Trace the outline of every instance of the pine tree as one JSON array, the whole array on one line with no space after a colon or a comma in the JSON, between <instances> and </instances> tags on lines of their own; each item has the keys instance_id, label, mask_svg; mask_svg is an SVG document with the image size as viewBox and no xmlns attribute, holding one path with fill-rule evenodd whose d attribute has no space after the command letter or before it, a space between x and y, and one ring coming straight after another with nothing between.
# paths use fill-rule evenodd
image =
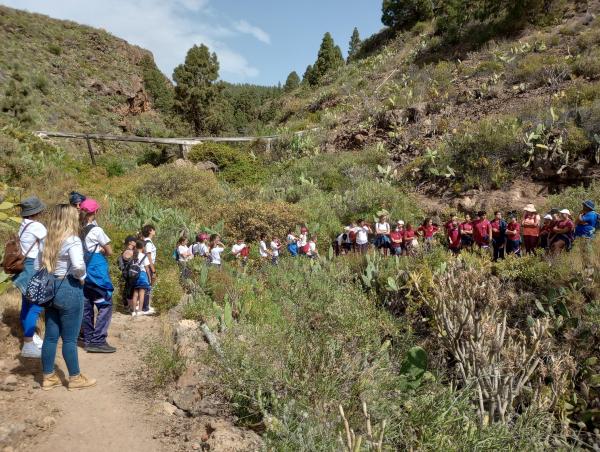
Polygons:
<instances>
[{"instance_id":1,"label":"pine tree","mask_svg":"<svg viewBox=\"0 0 600 452\"><path fill-rule=\"evenodd\" d=\"M308 84L311 85L315 84L314 81L315 79L314 74L314 69L312 65L308 65L305 71L303 76L302 83Z\"/></svg>"},{"instance_id":2,"label":"pine tree","mask_svg":"<svg viewBox=\"0 0 600 452\"><path fill-rule=\"evenodd\" d=\"M347 62L354 60L359 50L361 43L361 41L358 29L355 27L351 36L348 53Z\"/></svg>"},{"instance_id":3,"label":"pine tree","mask_svg":"<svg viewBox=\"0 0 600 452\"><path fill-rule=\"evenodd\" d=\"M285 83L284 88L284 92L289 92L293 90L298 87L300 83L300 79L298 75L295 71L292 71L288 76Z\"/></svg>"},{"instance_id":4,"label":"pine tree","mask_svg":"<svg viewBox=\"0 0 600 452\"><path fill-rule=\"evenodd\" d=\"M206 133L218 133L222 125L222 106L223 100L222 93L223 85L216 83L219 75L219 63L215 53L210 53L208 48L203 44L199 46L194 45L188 52L184 63L176 67L173 74L173 79L176 83L175 92L175 108L193 125L195 132L199 135Z\"/></svg>"},{"instance_id":5,"label":"pine tree","mask_svg":"<svg viewBox=\"0 0 600 452\"><path fill-rule=\"evenodd\" d=\"M432 3L431 0L383 0L382 7L382 23L387 26L398 29L406 29L411 27L417 22L431 19L433 15Z\"/></svg>"},{"instance_id":6,"label":"pine tree","mask_svg":"<svg viewBox=\"0 0 600 452\"><path fill-rule=\"evenodd\" d=\"M335 43L330 33L328 31L324 36L320 47L317 60L313 68L313 75L311 85L318 84L327 73L336 69L344 65L344 61L341 50Z\"/></svg>"}]
</instances>

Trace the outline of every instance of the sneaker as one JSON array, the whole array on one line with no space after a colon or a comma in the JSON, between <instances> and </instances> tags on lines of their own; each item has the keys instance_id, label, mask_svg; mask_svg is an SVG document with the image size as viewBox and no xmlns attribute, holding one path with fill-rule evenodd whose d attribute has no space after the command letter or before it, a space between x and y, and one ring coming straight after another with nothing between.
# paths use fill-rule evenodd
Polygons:
<instances>
[{"instance_id":1,"label":"sneaker","mask_svg":"<svg viewBox=\"0 0 600 452\"><path fill-rule=\"evenodd\" d=\"M31 342L25 342L23 345L21 352L21 356L25 358L37 358L37 359L41 358L41 348L38 348L33 341Z\"/></svg>"},{"instance_id":2,"label":"sneaker","mask_svg":"<svg viewBox=\"0 0 600 452\"><path fill-rule=\"evenodd\" d=\"M92 378L89 378L82 374L72 377L70 377L68 385L68 390L70 391L88 388L96 385L96 380Z\"/></svg>"},{"instance_id":3,"label":"sneaker","mask_svg":"<svg viewBox=\"0 0 600 452\"><path fill-rule=\"evenodd\" d=\"M138 314L139 316L138 311L135 311L135 310L131 312L131 316L134 317L136 317Z\"/></svg>"},{"instance_id":4,"label":"sneaker","mask_svg":"<svg viewBox=\"0 0 600 452\"><path fill-rule=\"evenodd\" d=\"M96 345L89 345L85 347L85 351L89 353L112 353L116 352L117 349L115 347L108 345L110 344L104 343L106 344Z\"/></svg>"},{"instance_id":5,"label":"sneaker","mask_svg":"<svg viewBox=\"0 0 600 452\"><path fill-rule=\"evenodd\" d=\"M49 375L44 375L43 378L42 389L46 391L62 385L62 383L58 376L54 373L53 373Z\"/></svg>"},{"instance_id":6,"label":"sneaker","mask_svg":"<svg viewBox=\"0 0 600 452\"><path fill-rule=\"evenodd\" d=\"M140 312L140 315L154 315L156 314L156 310L152 307L149 307L148 310Z\"/></svg>"},{"instance_id":7,"label":"sneaker","mask_svg":"<svg viewBox=\"0 0 600 452\"><path fill-rule=\"evenodd\" d=\"M43 340L36 332L33 337L33 342L37 347L41 349L43 345Z\"/></svg>"}]
</instances>

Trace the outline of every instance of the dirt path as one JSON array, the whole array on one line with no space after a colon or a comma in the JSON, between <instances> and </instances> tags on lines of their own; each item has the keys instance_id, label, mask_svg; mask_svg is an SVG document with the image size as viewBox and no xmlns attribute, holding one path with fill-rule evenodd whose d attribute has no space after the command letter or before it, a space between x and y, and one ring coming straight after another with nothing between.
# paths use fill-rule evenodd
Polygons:
<instances>
[{"instance_id":1,"label":"dirt path","mask_svg":"<svg viewBox=\"0 0 600 452\"><path fill-rule=\"evenodd\" d=\"M115 312L109 342L119 348L116 354L92 354L80 352L80 367L83 373L97 379L97 386L88 390L70 392L63 388L41 393L40 397L46 397L61 414L56 417L56 425L49 434L41 437L37 447L38 452L53 452L57 450L102 451L154 451L163 450L159 441L153 438L156 425L153 421L156 416L148 402L141 393L136 396L136 386L147 384L140 373L131 374L131 370L140 368L140 358L144 352L141 346L155 328L159 320L147 317L133 320L127 316ZM56 361L61 370L67 371L61 357Z\"/></svg>"},{"instance_id":2,"label":"dirt path","mask_svg":"<svg viewBox=\"0 0 600 452\"><path fill-rule=\"evenodd\" d=\"M18 310L14 299L9 299L8 303L12 307L4 309L0 330L0 450L6 452L30 450L45 452L61 450L94 452L99 451L142 451L146 452L168 450L161 434L167 421L165 415L153 393L148 391L146 376L142 374L142 357L147 351L147 343L160 332L160 319L155 317L145 317L133 320L128 316L115 312L110 332L109 342L118 348L117 354L89 354L79 349L80 367L83 373L97 379L97 387L70 393L65 386L48 391L40 390L40 378L41 372L39 360L21 359L18 353L20 344L15 333ZM56 362L59 374L66 383L66 367L61 355L59 345ZM6 296L1 297L3 302L7 302Z\"/></svg>"}]
</instances>

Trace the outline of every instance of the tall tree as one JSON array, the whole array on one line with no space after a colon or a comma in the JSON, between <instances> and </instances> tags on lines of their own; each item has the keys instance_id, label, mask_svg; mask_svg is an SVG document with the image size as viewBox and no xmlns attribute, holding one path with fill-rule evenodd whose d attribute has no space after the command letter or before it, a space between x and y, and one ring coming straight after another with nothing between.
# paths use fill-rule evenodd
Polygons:
<instances>
[{"instance_id":1,"label":"tall tree","mask_svg":"<svg viewBox=\"0 0 600 452\"><path fill-rule=\"evenodd\" d=\"M348 53L347 62L349 62L353 60L356 56L361 44L361 41L358 29L355 27L352 34L350 39Z\"/></svg>"},{"instance_id":2,"label":"tall tree","mask_svg":"<svg viewBox=\"0 0 600 452\"><path fill-rule=\"evenodd\" d=\"M303 75L302 83L307 83L311 85L315 84L315 80L314 73L315 75L314 69L312 65L308 65Z\"/></svg>"},{"instance_id":3,"label":"tall tree","mask_svg":"<svg viewBox=\"0 0 600 452\"><path fill-rule=\"evenodd\" d=\"M175 92L175 108L193 125L195 132L199 135L206 133L218 133L221 121L221 109L218 104L222 101L222 86L216 83L219 75L219 63L215 53L210 53L208 47L203 44L199 46L194 45L188 52L184 63L176 67L173 74L173 79L176 83Z\"/></svg>"},{"instance_id":4,"label":"tall tree","mask_svg":"<svg viewBox=\"0 0 600 452\"><path fill-rule=\"evenodd\" d=\"M330 33L326 32L323 38L319 51L317 60L313 68L314 71L312 85L319 83L326 74L344 65L345 64L341 50L335 43Z\"/></svg>"},{"instance_id":5,"label":"tall tree","mask_svg":"<svg viewBox=\"0 0 600 452\"><path fill-rule=\"evenodd\" d=\"M397 29L406 29L411 27L417 22L431 19L433 15L433 4L432 0L383 0L382 7L382 23L387 26Z\"/></svg>"},{"instance_id":6,"label":"tall tree","mask_svg":"<svg viewBox=\"0 0 600 452\"><path fill-rule=\"evenodd\" d=\"M288 76L285 83L284 88L284 92L289 92L293 90L298 87L300 83L300 79L298 75L295 71L292 71Z\"/></svg>"}]
</instances>

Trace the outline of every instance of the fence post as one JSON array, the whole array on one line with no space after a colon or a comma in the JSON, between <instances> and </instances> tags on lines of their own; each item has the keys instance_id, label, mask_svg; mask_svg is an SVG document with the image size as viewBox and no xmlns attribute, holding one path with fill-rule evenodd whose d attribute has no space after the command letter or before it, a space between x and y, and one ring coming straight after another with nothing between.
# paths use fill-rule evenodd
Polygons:
<instances>
[{"instance_id":1,"label":"fence post","mask_svg":"<svg viewBox=\"0 0 600 452\"><path fill-rule=\"evenodd\" d=\"M86 140L87 146L91 160L93 165L96 166L95 156L94 155L92 146L90 138L87 135L85 138Z\"/></svg>"}]
</instances>

